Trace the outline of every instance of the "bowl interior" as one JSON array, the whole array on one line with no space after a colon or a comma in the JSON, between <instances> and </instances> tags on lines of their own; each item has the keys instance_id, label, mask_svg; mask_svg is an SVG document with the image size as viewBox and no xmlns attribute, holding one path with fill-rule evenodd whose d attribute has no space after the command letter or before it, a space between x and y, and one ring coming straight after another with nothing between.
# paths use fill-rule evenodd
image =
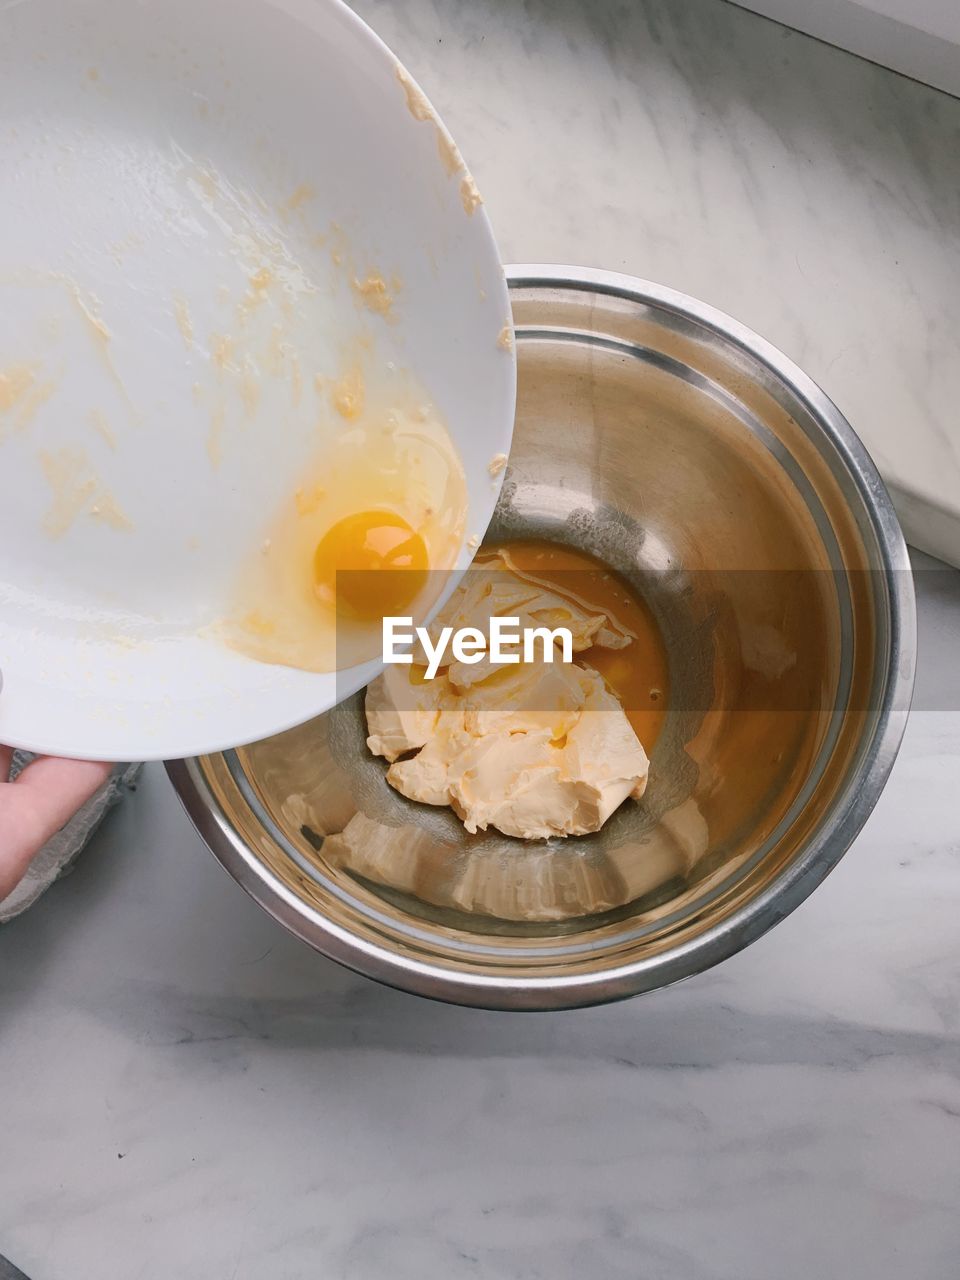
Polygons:
<instances>
[{"instance_id":1,"label":"bowl interior","mask_svg":"<svg viewBox=\"0 0 960 1280\"><path fill-rule=\"evenodd\" d=\"M337 414L332 391L344 377L363 377L368 407L375 395L435 404L464 466L470 506L464 536L485 530L498 494L487 469L492 454L510 449L515 381L513 358L496 340L510 314L505 282L486 214L460 189L469 177L449 136L389 51L345 5L307 0L47 0L3 7L0 16L0 162L8 177L0 257L0 648L5 686L0 705L0 740L47 752L125 760L190 755L277 732L334 704L341 685L334 676L255 662L220 643L213 631L241 565L256 558L282 505L290 503L324 440L347 426Z\"/></svg>"},{"instance_id":2,"label":"bowl interior","mask_svg":"<svg viewBox=\"0 0 960 1280\"><path fill-rule=\"evenodd\" d=\"M281 886L296 899L281 913L294 928L335 955L329 922L368 948L402 959L395 972L374 963L376 975L424 991L471 999L470 982L489 983L477 1002L539 1005L597 999L654 986L690 971L683 952L723 932L745 908L754 915L739 926L739 946L786 912L838 858L854 833L840 816L878 733L893 653L888 588L879 536L842 437L830 437L805 397L732 333L684 313L681 303L627 298L602 290L520 281L513 288L520 380L513 450L490 537L539 535L591 552L619 571L648 600L668 645L671 697L665 726L652 752L649 788L641 802L627 802L598 835L527 844L491 833L467 836L452 814L409 802L386 786L383 763L367 754L361 696L289 734L201 762L195 776L252 856L240 879ZM450 986L418 971L420 966L450 974Z\"/></svg>"}]
</instances>

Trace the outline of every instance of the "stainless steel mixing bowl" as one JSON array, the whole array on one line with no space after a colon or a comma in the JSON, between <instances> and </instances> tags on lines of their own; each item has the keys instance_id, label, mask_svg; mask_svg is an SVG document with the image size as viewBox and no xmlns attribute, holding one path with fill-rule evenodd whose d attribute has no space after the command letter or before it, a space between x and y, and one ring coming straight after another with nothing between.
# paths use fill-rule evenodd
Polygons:
<instances>
[{"instance_id":1,"label":"stainless steel mixing bowl","mask_svg":"<svg viewBox=\"0 0 960 1280\"><path fill-rule=\"evenodd\" d=\"M220 861L264 908L320 952L374 978L431 997L500 1009L547 1009L611 1000L665 985L703 969L745 946L790 912L836 864L871 811L890 769L903 732L914 675L915 611L906 547L885 489L858 438L829 399L780 352L725 315L668 289L612 273L549 267L510 269L520 373L517 425L506 484L492 534L541 534L595 553L633 580L657 616L670 652L670 709L652 756L650 785L643 801L626 803L599 835L527 845L495 834L466 835L452 814L409 802L386 786L383 764L366 753L361 699L355 696L319 720L253 747L167 766L190 816Z\"/></svg>"}]
</instances>

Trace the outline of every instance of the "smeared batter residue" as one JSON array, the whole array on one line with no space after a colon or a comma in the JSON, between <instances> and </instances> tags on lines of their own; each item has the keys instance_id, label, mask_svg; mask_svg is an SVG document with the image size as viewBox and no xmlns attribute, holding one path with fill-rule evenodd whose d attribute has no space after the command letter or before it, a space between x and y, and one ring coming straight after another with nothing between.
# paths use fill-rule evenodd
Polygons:
<instances>
[{"instance_id":1,"label":"smeared batter residue","mask_svg":"<svg viewBox=\"0 0 960 1280\"><path fill-rule=\"evenodd\" d=\"M422 92L400 64L396 68L396 75L405 95L407 108L416 121L431 123L435 128L438 154L447 177L454 177L459 174L464 175L460 185L461 200L467 213L471 215L482 202L475 183L457 146Z\"/></svg>"},{"instance_id":2,"label":"smeared batter residue","mask_svg":"<svg viewBox=\"0 0 960 1280\"><path fill-rule=\"evenodd\" d=\"M129 531L133 526L102 482L90 468L86 455L82 450L63 448L54 452L42 451L39 455L44 475L52 491L51 505L42 522L43 529L52 538L60 538L79 517L84 515L100 520L116 530Z\"/></svg>"},{"instance_id":3,"label":"smeared batter residue","mask_svg":"<svg viewBox=\"0 0 960 1280\"><path fill-rule=\"evenodd\" d=\"M243 369L240 380L240 393L247 419L253 418L259 405L260 393L260 385L255 366L248 355L244 360Z\"/></svg>"},{"instance_id":4,"label":"smeared batter residue","mask_svg":"<svg viewBox=\"0 0 960 1280\"><path fill-rule=\"evenodd\" d=\"M467 167L462 156L451 136L441 124L437 121L437 147L441 162L447 175L452 177Z\"/></svg>"},{"instance_id":5,"label":"smeared batter residue","mask_svg":"<svg viewBox=\"0 0 960 1280\"><path fill-rule=\"evenodd\" d=\"M241 300L237 307L237 316L239 325L242 329L248 318L267 298L270 287L274 281L274 274L269 268L264 266L255 271L249 278L250 289Z\"/></svg>"},{"instance_id":6,"label":"smeared batter residue","mask_svg":"<svg viewBox=\"0 0 960 1280\"><path fill-rule=\"evenodd\" d=\"M53 394L57 385L52 381L44 382L37 384L26 397L17 420L17 426L22 429L30 424L41 405L47 401Z\"/></svg>"},{"instance_id":7,"label":"smeared batter residue","mask_svg":"<svg viewBox=\"0 0 960 1280\"><path fill-rule=\"evenodd\" d=\"M367 274L364 279L353 278L353 287L365 307L369 310L384 317L390 315L394 300L394 296L383 277L375 271ZM392 281L396 293L399 282Z\"/></svg>"},{"instance_id":8,"label":"smeared batter residue","mask_svg":"<svg viewBox=\"0 0 960 1280\"><path fill-rule=\"evenodd\" d=\"M263 267L257 271L251 276L250 281L251 288L254 293L260 296L268 289L273 280L273 275L269 268Z\"/></svg>"},{"instance_id":9,"label":"smeared batter residue","mask_svg":"<svg viewBox=\"0 0 960 1280\"><path fill-rule=\"evenodd\" d=\"M187 181L188 186L192 186L209 201L214 201L219 193L219 186L216 176L211 172L201 166L197 165Z\"/></svg>"},{"instance_id":10,"label":"smeared batter residue","mask_svg":"<svg viewBox=\"0 0 960 1280\"><path fill-rule=\"evenodd\" d=\"M90 515L108 525L112 528L121 531L130 531L133 527L132 523L110 494L104 493L96 499L90 508Z\"/></svg>"},{"instance_id":11,"label":"smeared batter residue","mask_svg":"<svg viewBox=\"0 0 960 1280\"><path fill-rule=\"evenodd\" d=\"M174 295L174 306L176 322L184 342L188 349L193 347L194 334L192 320L187 301L182 295Z\"/></svg>"},{"instance_id":12,"label":"smeared batter residue","mask_svg":"<svg viewBox=\"0 0 960 1280\"><path fill-rule=\"evenodd\" d=\"M492 458L488 466L488 470L491 477L495 477L501 473L505 468L507 464L508 458L505 453L497 453Z\"/></svg>"},{"instance_id":13,"label":"smeared batter residue","mask_svg":"<svg viewBox=\"0 0 960 1280\"><path fill-rule=\"evenodd\" d=\"M294 191L282 207L283 211L293 212L301 208L307 203L315 198L316 192L314 188L308 184L302 182Z\"/></svg>"},{"instance_id":14,"label":"smeared batter residue","mask_svg":"<svg viewBox=\"0 0 960 1280\"><path fill-rule=\"evenodd\" d=\"M436 122L437 117L426 97L401 65L397 63L396 70L396 76L404 91L407 107L414 119L421 121L431 121Z\"/></svg>"},{"instance_id":15,"label":"smeared batter residue","mask_svg":"<svg viewBox=\"0 0 960 1280\"><path fill-rule=\"evenodd\" d=\"M364 405L365 389L362 369L356 364L333 385L331 393L333 404L340 416L349 421L354 421L362 414Z\"/></svg>"},{"instance_id":16,"label":"smeared batter residue","mask_svg":"<svg viewBox=\"0 0 960 1280\"><path fill-rule=\"evenodd\" d=\"M0 438L3 433L4 420L13 414L12 421L16 429L23 430L31 424L39 408L54 392L56 385L53 381L38 381L35 365L17 364L0 372Z\"/></svg>"},{"instance_id":17,"label":"smeared batter residue","mask_svg":"<svg viewBox=\"0 0 960 1280\"><path fill-rule=\"evenodd\" d=\"M461 200L466 213L471 216L483 202L482 198L472 175L468 174L461 180L460 189Z\"/></svg>"},{"instance_id":18,"label":"smeared batter residue","mask_svg":"<svg viewBox=\"0 0 960 1280\"><path fill-rule=\"evenodd\" d=\"M111 450L116 450L116 438L105 416L101 411L94 409L88 414L88 421L92 428L105 442Z\"/></svg>"},{"instance_id":19,"label":"smeared batter residue","mask_svg":"<svg viewBox=\"0 0 960 1280\"><path fill-rule=\"evenodd\" d=\"M513 346L513 330L511 325L507 324L501 330L497 340L498 347L507 351L511 350Z\"/></svg>"},{"instance_id":20,"label":"smeared batter residue","mask_svg":"<svg viewBox=\"0 0 960 1280\"><path fill-rule=\"evenodd\" d=\"M233 348L233 340L228 335L211 335L209 347L211 361L221 372L230 367Z\"/></svg>"},{"instance_id":21,"label":"smeared batter residue","mask_svg":"<svg viewBox=\"0 0 960 1280\"><path fill-rule=\"evenodd\" d=\"M254 637L267 638L273 636L276 630L276 624L256 609L246 614L241 621L244 629Z\"/></svg>"},{"instance_id":22,"label":"smeared batter residue","mask_svg":"<svg viewBox=\"0 0 960 1280\"><path fill-rule=\"evenodd\" d=\"M35 384L35 366L24 364L18 364L0 372L0 414L5 414L22 402L25 396Z\"/></svg>"},{"instance_id":23,"label":"smeared batter residue","mask_svg":"<svg viewBox=\"0 0 960 1280\"><path fill-rule=\"evenodd\" d=\"M61 280L68 289L72 298L96 340L105 346L111 341L113 336L99 314L99 304L93 296L85 297L76 281L65 275L60 275L56 277Z\"/></svg>"},{"instance_id":24,"label":"smeared batter residue","mask_svg":"<svg viewBox=\"0 0 960 1280\"><path fill-rule=\"evenodd\" d=\"M326 496L326 490L319 486L315 486L308 489L298 489L295 494L295 503L297 511L300 516L308 516L316 511Z\"/></svg>"},{"instance_id":25,"label":"smeared batter residue","mask_svg":"<svg viewBox=\"0 0 960 1280\"><path fill-rule=\"evenodd\" d=\"M110 347L112 334L100 315L100 304L93 294L85 295L77 281L66 273L50 273L50 278L62 284L67 290L76 308L83 319L93 339L108 373L134 415L139 418L139 411L134 404L114 363Z\"/></svg>"},{"instance_id":26,"label":"smeared batter residue","mask_svg":"<svg viewBox=\"0 0 960 1280\"><path fill-rule=\"evenodd\" d=\"M43 521L43 530L54 539L63 535L80 515L89 509L96 492L96 480L90 477L83 478L77 470L79 455L73 451L64 449L55 455L43 452L41 459L45 477L53 492L52 504Z\"/></svg>"}]
</instances>

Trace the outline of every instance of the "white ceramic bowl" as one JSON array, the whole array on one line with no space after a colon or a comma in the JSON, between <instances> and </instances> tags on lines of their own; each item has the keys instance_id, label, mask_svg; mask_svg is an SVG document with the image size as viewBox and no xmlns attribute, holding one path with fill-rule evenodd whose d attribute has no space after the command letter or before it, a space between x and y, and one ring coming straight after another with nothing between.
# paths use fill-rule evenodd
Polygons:
<instances>
[{"instance_id":1,"label":"white ceramic bowl","mask_svg":"<svg viewBox=\"0 0 960 1280\"><path fill-rule=\"evenodd\" d=\"M371 334L373 362L409 369L443 414L463 462L470 494L466 535L484 532L500 491L487 470L492 454L509 451L515 394L515 360L496 340L510 312L496 248L483 207L470 210L456 151L387 48L339 0L36 0L0 14L0 303L0 741L39 751L117 759L173 757L210 751L277 732L317 714L371 678L371 666L338 677L255 663L201 633L222 607L226 585L293 484L317 429L315 374L333 369L355 330ZM374 269L400 281L391 323L362 309L349 278ZM251 367L235 331L252 276L265 265L278 286L249 322L259 346ZM121 528L106 493L131 525ZM465 568L473 553L463 546L457 567Z\"/></svg>"}]
</instances>

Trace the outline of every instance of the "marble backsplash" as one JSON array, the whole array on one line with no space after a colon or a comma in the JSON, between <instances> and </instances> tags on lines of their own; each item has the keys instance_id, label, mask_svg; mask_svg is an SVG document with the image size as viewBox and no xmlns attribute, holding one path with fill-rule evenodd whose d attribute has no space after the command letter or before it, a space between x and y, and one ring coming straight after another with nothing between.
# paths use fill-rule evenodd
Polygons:
<instances>
[{"instance_id":1,"label":"marble backsplash","mask_svg":"<svg viewBox=\"0 0 960 1280\"><path fill-rule=\"evenodd\" d=\"M447 121L477 177L506 262L560 262L626 271L690 293L732 314L780 347L824 387L864 439L892 490L910 542L960 565L960 211L960 101L719 0L407 0L355 0L354 6L406 63Z\"/></svg>"}]
</instances>

